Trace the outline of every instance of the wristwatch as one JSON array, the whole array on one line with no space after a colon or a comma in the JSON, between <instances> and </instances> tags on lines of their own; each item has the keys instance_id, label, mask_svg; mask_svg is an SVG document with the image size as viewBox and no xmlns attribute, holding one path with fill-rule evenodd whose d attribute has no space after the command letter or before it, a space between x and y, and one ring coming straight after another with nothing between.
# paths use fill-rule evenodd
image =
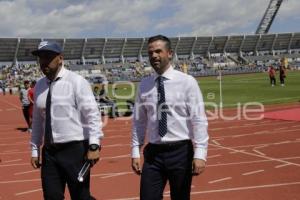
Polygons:
<instances>
[{"instance_id":1,"label":"wristwatch","mask_svg":"<svg viewBox=\"0 0 300 200\"><path fill-rule=\"evenodd\" d=\"M90 144L89 147L90 152L91 151L95 151L99 150L100 151L101 150L101 146L97 144Z\"/></svg>"}]
</instances>

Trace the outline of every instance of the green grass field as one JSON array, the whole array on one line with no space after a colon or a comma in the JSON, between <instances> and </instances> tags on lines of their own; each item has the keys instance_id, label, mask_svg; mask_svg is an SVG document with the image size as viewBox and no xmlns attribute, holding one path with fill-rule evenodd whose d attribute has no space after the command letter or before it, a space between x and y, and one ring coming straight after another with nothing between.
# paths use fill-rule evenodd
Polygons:
<instances>
[{"instance_id":1,"label":"green grass field","mask_svg":"<svg viewBox=\"0 0 300 200\"><path fill-rule=\"evenodd\" d=\"M275 87L271 87L269 80L268 74L266 73L245 74L239 75L230 75L222 76L222 85L223 107L235 107L239 103L243 104L249 102L259 102L265 105L270 104L277 104L291 102L300 102L300 71L288 71L287 77L285 81L286 83L284 87L281 87L278 75L277 74L276 80L277 84ZM200 77L197 78L204 97L204 101L219 104L220 100L219 80L215 77ZM139 83L133 83L134 87L130 86L127 84L118 84L117 89L114 93L120 96L125 96L122 98L117 98L118 102L122 102L128 99L134 99L135 95L129 96L132 98L126 97L131 93L135 94L136 89ZM112 85L110 85L109 94L112 98Z\"/></svg>"}]
</instances>

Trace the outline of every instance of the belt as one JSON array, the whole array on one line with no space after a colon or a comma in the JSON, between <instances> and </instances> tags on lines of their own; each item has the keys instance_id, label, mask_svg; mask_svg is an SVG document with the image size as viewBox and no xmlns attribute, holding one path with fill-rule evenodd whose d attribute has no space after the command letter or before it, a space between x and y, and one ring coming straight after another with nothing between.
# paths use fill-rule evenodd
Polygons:
<instances>
[{"instance_id":1,"label":"belt","mask_svg":"<svg viewBox=\"0 0 300 200\"><path fill-rule=\"evenodd\" d=\"M73 146L73 145L88 142L88 140L84 140L80 141L74 141L63 143L55 143L44 145L44 148L47 150L59 150L64 149L68 147Z\"/></svg>"},{"instance_id":2,"label":"belt","mask_svg":"<svg viewBox=\"0 0 300 200\"><path fill-rule=\"evenodd\" d=\"M190 140L181 140L179 141L169 142L161 143L157 144L151 143L148 144L150 148L152 148L158 150L170 150L177 149L177 148L182 146L188 144L192 145L192 141Z\"/></svg>"}]
</instances>

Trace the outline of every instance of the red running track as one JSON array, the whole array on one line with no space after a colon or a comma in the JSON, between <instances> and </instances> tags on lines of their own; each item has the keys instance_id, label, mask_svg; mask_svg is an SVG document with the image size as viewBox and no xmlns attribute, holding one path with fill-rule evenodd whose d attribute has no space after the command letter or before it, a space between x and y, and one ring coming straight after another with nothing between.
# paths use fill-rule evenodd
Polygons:
<instances>
[{"instance_id":1,"label":"red running track","mask_svg":"<svg viewBox=\"0 0 300 200\"><path fill-rule=\"evenodd\" d=\"M211 200L295 200L300 198L300 122L265 119L251 121L243 119L235 120L226 120L217 119L209 122L209 130L210 138L208 158L206 171L201 175L193 179L191 199L196 200L200 199ZM2 161L0 165L0 200L33 200L42 199L42 195L39 170L33 170L29 163L30 157L29 141L30 135L26 132L19 130L25 126L17 96L0 96L0 157ZM91 189L93 196L100 200L124 199L122 200L139 199L139 177L132 173L130 165L130 135L131 123L129 119L119 118L115 120L108 119L104 129L105 137L101 154L102 159L92 170ZM299 107L298 103L265 107L269 111L285 108L292 108ZM227 109L224 114L229 116L236 112L234 109ZM168 186L165 190L165 199L169 199L169 191ZM65 199L70 199L67 191Z\"/></svg>"}]
</instances>

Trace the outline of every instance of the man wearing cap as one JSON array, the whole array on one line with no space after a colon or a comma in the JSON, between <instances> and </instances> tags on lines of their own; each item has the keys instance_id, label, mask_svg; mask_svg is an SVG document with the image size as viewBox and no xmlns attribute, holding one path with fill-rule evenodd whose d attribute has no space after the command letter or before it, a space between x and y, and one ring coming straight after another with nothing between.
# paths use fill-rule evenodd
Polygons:
<instances>
[{"instance_id":1,"label":"man wearing cap","mask_svg":"<svg viewBox=\"0 0 300 200\"><path fill-rule=\"evenodd\" d=\"M64 68L62 50L61 46L55 42L48 41L44 41L39 44L38 49L32 52L33 55L38 57L40 67L45 76L36 83L35 90L31 143L32 151L31 163L34 168L38 168L41 164L41 174L44 199L59 200L64 199L65 187L67 183L72 200L85 200L92 199L89 188L90 176L89 173L82 183L77 180L77 175L87 159L93 166L99 159L100 143L100 139L103 135L101 128L102 128L101 117L90 86L88 82L82 77ZM39 162L40 154L40 147L43 144L41 157L43 162Z\"/></svg>"}]
</instances>

